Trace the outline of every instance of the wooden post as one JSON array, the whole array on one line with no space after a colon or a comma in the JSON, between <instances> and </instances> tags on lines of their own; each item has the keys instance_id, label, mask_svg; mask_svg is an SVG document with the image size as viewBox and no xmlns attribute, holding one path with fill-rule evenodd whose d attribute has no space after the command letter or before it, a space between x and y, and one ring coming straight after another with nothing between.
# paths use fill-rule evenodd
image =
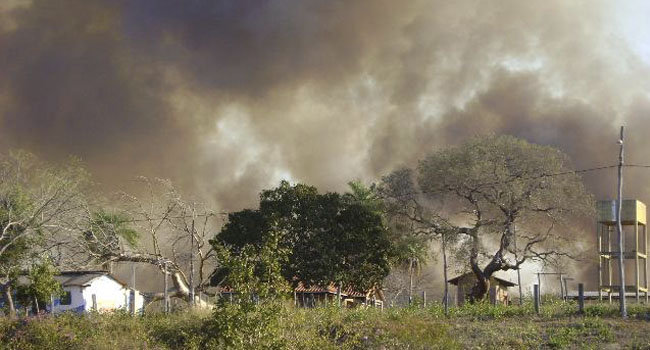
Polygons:
<instances>
[{"instance_id":1,"label":"wooden post","mask_svg":"<svg viewBox=\"0 0 650 350\"><path fill-rule=\"evenodd\" d=\"M92 294L91 299L92 297L92 307L93 311L98 311L98 308L96 294Z\"/></svg>"},{"instance_id":2,"label":"wooden post","mask_svg":"<svg viewBox=\"0 0 650 350\"><path fill-rule=\"evenodd\" d=\"M602 253L602 225L598 222L597 221L596 228L597 235L598 253L598 257L599 261L598 268L598 295L599 301L602 301L602 286L603 282L602 275L603 268L602 267L603 260Z\"/></svg>"},{"instance_id":3,"label":"wooden post","mask_svg":"<svg viewBox=\"0 0 650 350\"><path fill-rule=\"evenodd\" d=\"M340 282L337 286L337 298L338 306L341 307L342 305L341 287L341 286Z\"/></svg>"},{"instance_id":4,"label":"wooden post","mask_svg":"<svg viewBox=\"0 0 650 350\"><path fill-rule=\"evenodd\" d=\"M648 237L647 224L643 224L643 254L645 257L643 260L643 284L645 287L645 303L648 304Z\"/></svg>"},{"instance_id":5,"label":"wooden post","mask_svg":"<svg viewBox=\"0 0 650 350\"><path fill-rule=\"evenodd\" d=\"M538 284L534 284L534 288L533 292L534 296L534 303L535 311L538 315L539 314L540 306L540 299L539 286Z\"/></svg>"},{"instance_id":6,"label":"wooden post","mask_svg":"<svg viewBox=\"0 0 650 350\"><path fill-rule=\"evenodd\" d=\"M538 302L542 301L541 300L541 274L539 273L537 273L538 285L538 298L539 298Z\"/></svg>"},{"instance_id":7,"label":"wooden post","mask_svg":"<svg viewBox=\"0 0 650 350\"><path fill-rule=\"evenodd\" d=\"M413 283L413 264L414 266L413 258L410 258L409 261L409 281L408 300L408 304L409 306L412 305L412 301Z\"/></svg>"},{"instance_id":8,"label":"wooden post","mask_svg":"<svg viewBox=\"0 0 650 350\"><path fill-rule=\"evenodd\" d=\"M164 311L165 313L169 313L170 309L170 304L168 288L168 276L167 261L165 261L164 264Z\"/></svg>"},{"instance_id":9,"label":"wooden post","mask_svg":"<svg viewBox=\"0 0 650 350\"><path fill-rule=\"evenodd\" d=\"M639 221L635 219L634 222L634 274L636 275L635 282L635 291L634 295L636 298L636 302L637 304L641 302L639 295L639 288L641 281L639 274Z\"/></svg>"},{"instance_id":10,"label":"wooden post","mask_svg":"<svg viewBox=\"0 0 650 350\"><path fill-rule=\"evenodd\" d=\"M130 292L130 304L129 302L130 309L130 313L133 315L135 315L136 311L136 294L135 289L131 289Z\"/></svg>"},{"instance_id":11,"label":"wooden post","mask_svg":"<svg viewBox=\"0 0 650 350\"><path fill-rule=\"evenodd\" d=\"M584 285L583 283L579 283L578 286L578 301L579 313L583 314L584 312Z\"/></svg>"},{"instance_id":12,"label":"wooden post","mask_svg":"<svg viewBox=\"0 0 650 350\"><path fill-rule=\"evenodd\" d=\"M618 245L619 249L618 251L619 273L619 306L622 319L623 318L627 318L626 295L626 287L624 257L624 234L621 215L622 213L622 202L623 176L624 154L624 127L621 125L619 142L620 148L618 170L618 191L617 195L616 218L617 224L616 226L618 238Z\"/></svg>"},{"instance_id":13,"label":"wooden post","mask_svg":"<svg viewBox=\"0 0 650 350\"><path fill-rule=\"evenodd\" d=\"M192 214L191 233L190 237L191 239L190 262L190 284L189 299L190 307L195 307L195 293L194 270L194 245L195 223L195 208L193 205L192 210Z\"/></svg>"},{"instance_id":14,"label":"wooden post","mask_svg":"<svg viewBox=\"0 0 650 350\"><path fill-rule=\"evenodd\" d=\"M38 304L38 300L36 296L34 296L35 309L37 316L40 312L40 308Z\"/></svg>"},{"instance_id":15,"label":"wooden post","mask_svg":"<svg viewBox=\"0 0 650 350\"><path fill-rule=\"evenodd\" d=\"M608 260L607 258L608 264L608 300L611 305L612 302L612 294L613 296L612 285L613 281L612 276L612 255L613 249L611 241L611 226L607 225L607 231L608 239L607 237L608 245Z\"/></svg>"},{"instance_id":16,"label":"wooden post","mask_svg":"<svg viewBox=\"0 0 650 350\"><path fill-rule=\"evenodd\" d=\"M131 288L135 289L136 287L136 267L135 263L132 263L132 272L131 274L132 284Z\"/></svg>"},{"instance_id":17,"label":"wooden post","mask_svg":"<svg viewBox=\"0 0 650 350\"><path fill-rule=\"evenodd\" d=\"M422 291L422 297L423 303L423 307L426 307L427 305L427 300L426 291Z\"/></svg>"},{"instance_id":18,"label":"wooden post","mask_svg":"<svg viewBox=\"0 0 650 350\"><path fill-rule=\"evenodd\" d=\"M449 307L449 291L448 284L449 286L448 277L448 266L446 250L446 235L444 232L442 235L442 244L443 260L444 282L444 311L445 315L448 315Z\"/></svg>"},{"instance_id":19,"label":"wooden post","mask_svg":"<svg viewBox=\"0 0 650 350\"><path fill-rule=\"evenodd\" d=\"M643 224L643 253L645 257L643 261L644 279L644 285L646 290L644 294L645 294L645 303L648 304L648 273L647 269L648 261L648 250L647 243L648 245L647 230L647 224Z\"/></svg>"}]
</instances>

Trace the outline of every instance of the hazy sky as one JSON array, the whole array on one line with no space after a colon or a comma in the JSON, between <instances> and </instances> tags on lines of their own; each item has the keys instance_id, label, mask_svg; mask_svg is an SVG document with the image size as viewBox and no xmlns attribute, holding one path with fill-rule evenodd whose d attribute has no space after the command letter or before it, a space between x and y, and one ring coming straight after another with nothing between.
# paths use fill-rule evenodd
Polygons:
<instances>
[{"instance_id":1,"label":"hazy sky","mask_svg":"<svg viewBox=\"0 0 650 350\"><path fill-rule=\"evenodd\" d=\"M138 174L172 178L188 192L204 196L228 211L255 204L258 191L275 185L283 178L309 183L327 190L343 190L346 182L357 177L371 182L397 166L413 164L428 152L482 133L507 133L559 147L571 155L577 168L615 163L617 127L622 123L628 124L629 158L634 163L650 163L647 133L649 125L650 3L643 1L568 0L532 1L510 0L501 1L283 0L199 1L195 0L4 0L0 2L0 146L26 148L52 161L74 154L84 158L100 182L120 187ZM646 170L630 170L627 194L650 201ZM601 199L614 193L613 172L585 176L590 187Z\"/></svg>"}]
</instances>

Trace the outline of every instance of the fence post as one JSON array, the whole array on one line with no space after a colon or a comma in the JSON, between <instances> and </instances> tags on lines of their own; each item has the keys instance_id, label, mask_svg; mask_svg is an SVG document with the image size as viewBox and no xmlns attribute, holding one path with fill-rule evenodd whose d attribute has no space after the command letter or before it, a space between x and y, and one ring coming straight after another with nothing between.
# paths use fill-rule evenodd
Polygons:
<instances>
[{"instance_id":1,"label":"fence post","mask_svg":"<svg viewBox=\"0 0 650 350\"><path fill-rule=\"evenodd\" d=\"M584 287L583 283L579 283L578 286L578 301L579 313L583 314L584 312Z\"/></svg>"},{"instance_id":2,"label":"fence post","mask_svg":"<svg viewBox=\"0 0 650 350\"><path fill-rule=\"evenodd\" d=\"M534 284L534 303L535 311L538 315L539 313L540 301L539 286L538 284Z\"/></svg>"},{"instance_id":3,"label":"fence post","mask_svg":"<svg viewBox=\"0 0 650 350\"><path fill-rule=\"evenodd\" d=\"M98 309L96 294L92 294L92 307L93 311L97 311Z\"/></svg>"},{"instance_id":4,"label":"fence post","mask_svg":"<svg viewBox=\"0 0 650 350\"><path fill-rule=\"evenodd\" d=\"M133 315L137 314L136 313L136 294L135 289L130 289L129 293L130 297L129 296L130 306L130 313Z\"/></svg>"},{"instance_id":5,"label":"fence post","mask_svg":"<svg viewBox=\"0 0 650 350\"><path fill-rule=\"evenodd\" d=\"M337 299L338 307L341 307L342 305L341 285L340 282L337 286Z\"/></svg>"},{"instance_id":6,"label":"fence post","mask_svg":"<svg viewBox=\"0 0 650 350\"><path fill-rule=\"evenodd\" d=\"M169 313L170 309L170 302L168 288L168 276L167 261L165 261L163 266L164 268L164 311L165 313Z\"/></svg>"},{"instance_id":7,"label":"fence post","mask_svg":"<svg viewBox=\"0 0 650 350\"><path fill-rule=\"evenodd\" d=\"M426 291L422 291L423 307L426 307L427 305L427 300Z\"/></svg>"}]
</instances>

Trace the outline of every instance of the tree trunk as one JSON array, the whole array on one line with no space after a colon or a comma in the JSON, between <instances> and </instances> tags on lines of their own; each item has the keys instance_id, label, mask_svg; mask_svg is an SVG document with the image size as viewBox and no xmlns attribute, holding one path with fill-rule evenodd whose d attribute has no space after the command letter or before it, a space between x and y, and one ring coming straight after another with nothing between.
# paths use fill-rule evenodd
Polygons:
<instances>
[{"instance_id":1,"label":"tree trunk","mask_svg":"<svg viewBox=\"0 0 650 350\"><path fill-rule=\"evenodd\" d=\"M480 302L485 298L489 291L490 285L489 277L486 278L482 273L478 274L474 273L477 278L477 282L472 289L470 302Z\"/></svg>"},{"instance_id":2,"label":"tree trunk","mask_svg":"<svg viewBox=\"0 0 650 350\"><path fill-rule=\"evenodd\" d=\"M13 319L14 318L16 317L16 312L15 305L13 301L12 290L11 286L8 284L6 284L4 290L5 294L5 298L7 305L7 306L9 313L9 317Z\"/></svg>"},{"instance_id":3,"label":"tree trunk","mask_svg":"<svg viewBox=\"0 0 650 350\"><path fill-rule=\"evenodd\" d=\"M470 298L470 303L478 302L483 300L489 289L489 276L486 277L479 265L478 257L479 253L479 243L478 236L477 232L473 232L472 236L472 246L470 256L470 265L471 269L475 276L477 281L471 291Z\"/></svg>"}]
</instances>

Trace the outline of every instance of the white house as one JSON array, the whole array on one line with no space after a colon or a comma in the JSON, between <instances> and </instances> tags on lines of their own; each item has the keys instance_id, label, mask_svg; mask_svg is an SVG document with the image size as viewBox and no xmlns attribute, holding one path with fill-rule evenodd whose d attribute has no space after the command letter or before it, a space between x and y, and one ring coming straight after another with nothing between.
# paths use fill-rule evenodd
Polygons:
<instances>
[{"instance_id":1,"label":"white house","mask_svg":"<svg viewBox=\"0 0 650 350\"><path fill-rule=\"evenodd\" d=\"M58 276L55 277L62 285L65 294L58 298L54 299L54 304L48 306L48 311L55 313L70 311L82 313L94 310L98 311L131 310L131 301L135 300L135 312L139 313L143 312L144 300L143 296L140 292L129 289L126 284L120 281L106 271L72 271L70 272L63 272Z\"/></svg>"}]
</instances>

